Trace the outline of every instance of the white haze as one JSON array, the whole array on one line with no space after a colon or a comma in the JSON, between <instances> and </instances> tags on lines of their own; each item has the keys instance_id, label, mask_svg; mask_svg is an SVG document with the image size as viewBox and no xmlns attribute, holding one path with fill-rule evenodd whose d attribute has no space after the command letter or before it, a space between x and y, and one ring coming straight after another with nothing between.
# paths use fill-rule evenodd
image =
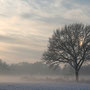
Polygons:
<instances>
[{"instance_id":1,"label":"white haze","mask_svg":"<svg viewBox=\"0 0 90 90\"><path fill-rule=\"evenodd\" d=\"M41 76L37 75L39 76L33 75L34 76L28 75L0 75L0 83L48 83L46 82L50 83L54 82L52 83L65 83L68 82L66 83L71 82L75 82L75 77L73 76ZM90 83L90 76L80 76L80 80L79 78L80 81L78 82L83 83Z\"/></svg>"}]
</instances>

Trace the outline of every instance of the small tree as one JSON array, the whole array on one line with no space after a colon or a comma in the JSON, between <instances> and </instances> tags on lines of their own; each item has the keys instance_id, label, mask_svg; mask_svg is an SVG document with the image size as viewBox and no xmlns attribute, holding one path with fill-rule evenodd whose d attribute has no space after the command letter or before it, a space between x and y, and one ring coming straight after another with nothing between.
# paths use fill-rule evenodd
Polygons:
<instances>
[{"instance_id":1,"label":"small tree","mask_svg":"<svg viewBox=\"0 0 90 90\"><path fill-rule=\"evenodd\" d=\"M65 27L61 29L56 29L58 30L54 31L54 33L50 39L49 37L49 42L48 49L47 51L43 53L43 60L45 60L45 62L51 66L58 67L61 62L70 64L75 71L76 81L78 81L79 77L78 79L78 74L80 69L84 62L90 60L90 27L88 24L87 26L82 24L72 24L67 26L63 26Z\"/></svg>"}]
</instances>

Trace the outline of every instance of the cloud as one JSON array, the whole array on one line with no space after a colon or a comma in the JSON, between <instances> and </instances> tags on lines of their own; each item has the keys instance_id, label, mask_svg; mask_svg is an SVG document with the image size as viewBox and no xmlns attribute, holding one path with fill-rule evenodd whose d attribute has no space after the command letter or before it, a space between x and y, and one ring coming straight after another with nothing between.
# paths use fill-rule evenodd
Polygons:
<instances>
[{"instance_id":1,"label":"cloud","mask_svg":"<svg viewBox=\"0 0 90 90\"><path fill-rule=\"evenodd\" d=\"M1 47L0 49L1 53L0 54L2 59L3 59L10 62L11 63L15 63L16 59L18 62L26 60L27 61L33 62L37 60L40 60L40 58L46 46L47 40L49 36L50 32L49 34L48 28L49 29L48 25L46 25L38 21L34 22L34 21L23 20L22 18L15 16L17 17L13 16L15 17L3 18L1 18L1 22L2 22L4 23L1 23L1 25L0 30L1 28L0 35L0 39L1 45L0 43ZM41 30L42 28L43 30L43 31ZM4 22L2 21L4 21L6 22ZM46 28L43 28L44 27Z\"/></svg>"},{"instance_id":2,"label":"cloud","mask_svg":"<svg viewBox=\"0 0 90 90\"><path fill-rule=\"evenodd\" d=\"M30 47L32 46L27 47L29 46L22 45L24 46L17 45L13 44L15 45L4 43L0 43L1 46L0 51L1 51L0 54L0 58L4 58L2 59L6 61L7 59L7 63L14 63L26 61L29 62L34 62L40 60L40 58L42 54L42 50L38 49L38 50L31 48ZM1 45L4 45L4 48L2 48L3 46Z\"/></svg>"},{"instance_id":3,"label":"cloud","mask_svg":"<svg viewBox=\"0 0 90 90\"><path fill-rule=\"evenodd\" d=\"M90 0L70 0L74 3L77 3L83 5L89 5L90 4Z\"/></svg>"},{"instance_id":4,"label":"cloud","mask_svg":"<svg viewBox=\"0 0 90 90\"><path fill-rule=\"evenodd\" d=\"M90 18L89 20L90 12L89 10L90 8L89 4L90 2L89 0L13 0L0 0L0 46L1 44L0 51L1 49L0 55L2 59L6 59L5 60L10 62L11 63L15 62L28 61L33 62L40 59L43 52L47 47L48 43L48 39L52 34L55 29L61 27L65 24L71 24L69 23L79 22L86 23L90 24Z\"/></svg>"},{"instance_id":5,"label":"cloud","mask_svg":"<svg viewBox=\"0 0 90 90\"><path fill-rule=\"evenodd\" d=\"M89 17L86 15L85 14L81 9L73 9L69 11L64 14L64 17L67 19L76 21L81 22L85 22L86 19L86 23L88 19L89 21Z\"/></svg>"}]
</instances>

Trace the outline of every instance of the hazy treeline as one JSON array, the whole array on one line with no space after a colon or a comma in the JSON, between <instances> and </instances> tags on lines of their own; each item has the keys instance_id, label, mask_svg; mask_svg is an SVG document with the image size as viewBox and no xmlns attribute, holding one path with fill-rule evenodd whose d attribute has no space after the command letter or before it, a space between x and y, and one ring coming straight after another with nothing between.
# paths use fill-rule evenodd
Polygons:
<instances>
[{"instance_id":1,"label":"hazy treeline","mask_svg":"<svg viewBox=\"0 0 90 90\"><path fill-rule=\"evenodd\" d=\"M54 70L51 68L50 68L45 64L41 62L37 62L32 64L33 63L24 62L16 64L12 64L10 65L5 62L4 63L1 59L0 61L0 74L3 75L1 74L8 75L44 75L42 76L47 75L53 75L51 76L56 75L73 75L74 73L74 72L70 66L66 65L65 66L64 68L60 68L60 66L58 69ZM81 75L90 75L90 69L89 71L90 67L90 63L89 65L83 66L80 72Z\"/></svg>"}]
</instances>

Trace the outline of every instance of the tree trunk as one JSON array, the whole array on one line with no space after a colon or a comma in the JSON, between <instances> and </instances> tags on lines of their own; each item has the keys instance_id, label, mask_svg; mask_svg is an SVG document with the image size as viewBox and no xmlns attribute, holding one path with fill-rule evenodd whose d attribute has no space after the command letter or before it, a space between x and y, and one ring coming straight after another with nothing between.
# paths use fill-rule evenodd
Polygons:
<instances>
[{"instance_id":1,"label":"tree trunk","mask_svg":"<svg viewBox=\"0 0 90 90\"><path fill-rule=\"evenodd\" d=\"M76 80L78 83L79 79L79 71L76 70L75 73Z\"/></svg>"}]
</instances>

